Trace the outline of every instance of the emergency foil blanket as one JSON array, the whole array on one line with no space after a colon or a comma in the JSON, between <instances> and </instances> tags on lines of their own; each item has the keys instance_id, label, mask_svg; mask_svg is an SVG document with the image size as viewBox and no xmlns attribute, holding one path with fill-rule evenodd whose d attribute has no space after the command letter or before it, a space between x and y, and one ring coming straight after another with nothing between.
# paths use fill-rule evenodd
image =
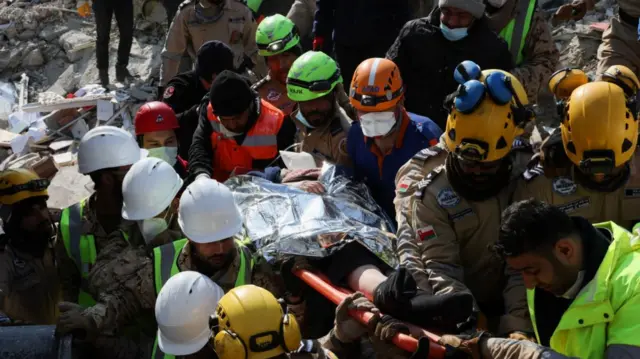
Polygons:
<instances>
[{"instance_id":1,"label":"emergency foil blanket","mask_svg":"<svg viewBox=\"0 0 640 359\"><path fill-rule=\"evenodd\" d=\"M323 195L313 194L287 185L274 183L262 178L244 175L231 178L224 183L232 190L238 206L245 219L247 235L266 260L272 264L285 260L293 256L318 257L326 257L338 250L345 244L355 240L393 268L398 264L394 249L396 239L393 226L388 218L373 199L367 187L361 183L357 183L338 173L334 166L329 166L318 179L325 187L326 191Z\"/></svg>"}]
</instances>

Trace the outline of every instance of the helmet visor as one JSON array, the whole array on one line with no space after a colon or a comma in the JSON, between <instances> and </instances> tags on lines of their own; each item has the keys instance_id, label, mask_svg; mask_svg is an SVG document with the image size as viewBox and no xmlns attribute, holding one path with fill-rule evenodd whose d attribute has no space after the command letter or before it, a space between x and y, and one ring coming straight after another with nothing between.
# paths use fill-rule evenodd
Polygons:
<instances>
[{"instance_id":1,"label":"helmet visor","mask_svg":"<svg viewBox=\"0 0 640 359\"><path fill-rule=\"evenodd\" d=\"M331 90L334 84L340 77L340 71L338 68L334 73L329 79L325 80L320 80L309 82L297 79L287 78L287 84L304 88L310 91L315 92L326 92Z\"/></svg>"},{"instance_id":2,"label":"helmet visor","mask_svg":"<svg viewBox=\"0 0 640 359\"><path fill-rule=\"evenodd\" d=\"M23 191L38 192L46 190L48 188L50 181L46 179L36 179L23 184L11 186L11 187L0 190L0 196L12 195Z\"/></svg>"}]
</instances>

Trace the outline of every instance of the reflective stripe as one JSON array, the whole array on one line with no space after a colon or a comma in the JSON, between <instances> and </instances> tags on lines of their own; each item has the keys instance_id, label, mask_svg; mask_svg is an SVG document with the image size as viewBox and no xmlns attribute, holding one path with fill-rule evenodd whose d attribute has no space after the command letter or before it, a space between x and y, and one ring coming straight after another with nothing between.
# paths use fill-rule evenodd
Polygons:
<instances>
[{"instance_id":1,"label":"reflective stripe","mask_svg":"<svg viewBox=\"0 0 640 359\"><path fill-rule=\"evenodd\" d=\"M531 0L528 2L520 0L517 18L510 21L508 25L500 32L500 36L507 41L514 62L518 65L522 63L523 59L522 53L528 33L529 33L534 12L537 6L537 0Z\"/></svg>"},{"instance_id":2,"label":"reflective stripe","mask_svg":"<svg viewBox=\"0 0 640 359\"><path fill-rule=\"evenodd\" d=\"M246 136L244 142L243 140L242 146L251 147L273 146L277 146L277 136L273 135L258 135L254 136Z\"/></svg>"},{"instance_id":3,"label":"reflective stripe","mask_svg":"<svg viewBox=\"0 0 640 359\"><path fill-rule=\"evenodd\" d=\"M371 67L369 75L369 79L368 84L369 86L373 86L375 85L376 75L377 69L381 60L382 59L378 58L376 59L375 59Z\"/></svg>"},{"instance_id":4,"label":"reflective stripe","mask_svg":"<svg viewBox=\"0 0 640 359\"><path fill-rule=\"evenodd\" d=\"M221 131L220 125L219 121L215 120L210 120L210 121L212 128L213 131L216 132L220 133Z\"/></svg>"},{"instance_id":5,"label":"reflective stripe","mask_svg":"<svg viewBox=\"0 0 640 359\"><path fill-rule=\"evenodd\" d=\"M159 294L164 285L171 277L179 272L179 268L177 266L177 260L182 250L187 243L187 239L183 239L154 248L154 264L155 278L156 294Z\"/></svg>"},{"instance_id":6,"label":"reflective stripe","mask_svg":"<svg viewBox=\"0 0 640 359\"><path fill-rule=\"evenodd\" d=\"M236 287L251 283L252 271L254 264L253 256L249 248L239 241L235 241L239 249L240 261L240 265L236 281L234 286ZM249 261L249 265L247 267L246 262Z\"/></svg>"},{"instance_id":7,"label":"reflective stripe","mask_svg":"<svg viewBox=\"0 0 640 359\"><path fill-rule=\"evenodd\" d=\"M69 241L71 256L78 266L83 277L87 275L89 270L89 263L83 261L81 249L82 216L83 202L77 203L69 207L69 234L70 236Z\"/></svg>"},{"instance_id":8,"label":"reflective stripe","mask_svg":"<svg viewBox=\"0 0 640 359\"><path fill-rule=\"evenodd\" d=\"M168 354L163 353L160 349L158 345L158 342L157 335L154 344L152 355L152 359L175 359L175 356Z\"/></svg>"}]
</instances>

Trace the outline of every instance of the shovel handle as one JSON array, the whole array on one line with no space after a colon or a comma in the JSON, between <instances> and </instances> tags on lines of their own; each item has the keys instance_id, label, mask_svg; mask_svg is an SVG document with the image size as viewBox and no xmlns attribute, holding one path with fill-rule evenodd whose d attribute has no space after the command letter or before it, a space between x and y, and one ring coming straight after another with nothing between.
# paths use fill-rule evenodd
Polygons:
<instances>
[{"instance_id":1,"label":"shovel handle","mask_svg":"<svg viewBox=\"0 0 640 359\"><path fill-rule=\"evenodd\" d=\"M304 269L293 270L293 273L311 287L333 303L338 305L351 293L343 288L336 287L329 282L324 276L316 274ZM399 348L412 353L417 350L418 342L414 337L399 333L391 341ZM437 343L439 336L423 330L424 335L428 337L430 341L429 359L443 359L445 355L445 348ZM365 326L374 314L368 312L354 311L350 311L350 315Z\"/></svg>"}]
</instances>

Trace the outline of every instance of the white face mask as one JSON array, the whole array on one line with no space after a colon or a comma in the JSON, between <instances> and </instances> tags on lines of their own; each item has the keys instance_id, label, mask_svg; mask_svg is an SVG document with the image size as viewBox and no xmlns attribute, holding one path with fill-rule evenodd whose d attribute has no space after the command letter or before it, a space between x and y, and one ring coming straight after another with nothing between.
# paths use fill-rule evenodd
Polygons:
<instances>
[{"instance_id":1,"label":"white face mask","mask_svg":"<svg viewBox=\"0 0 640 359\"><path fill-rule=\"evenodd\" d=\"M492 6L496 8L500 8L508 1L506 0L488 0L488 3Z\"/></svg>"},{"instance_id":2,"label":"white face mask","mask_svg":"<svg viewBox=\"0 0 640 359\"><path fill-rule=\"evenodd\" d=\"M161 218L152 218L149 219L138 221L138 225L145 241L145 243L149 244L160 234L168 229L168 225L165 219Z\"/></svg>"},{"instance_id":3,"label":"white face mask","mask_svg":"<svg viewBox=\"0 0 640 359\"><path fill-rule=\"evenodd\" d=\"M363 134L367 137L374 137L385 136L392 130L396 123L395 111L386 111L384 112L372 112L359 116L361 126Z\"/></svg>"},{"instance_id":4,"label":"white face mask","mask_svg":"<svg viewBox=\"0 0 640 359\"><path fill-rule=\"evenodd\" d=\"M221 119L220 121L220 130L223 135L228 138L234 137L237 136L242 135L242 133L239 133L228 130L222 123Z\"/></svg>"},{"instance_id":5,"label":"white face mask","mask_svg":"<svg viewBox=\"0 0 640 359\"><path fill-rule=\"evenodd\" d=\"M157 158L163 160L173 166L177 162L178 148L176 147L158 147L156 148L148 149L148 157Z\"/></svg>"}]
</instances>

